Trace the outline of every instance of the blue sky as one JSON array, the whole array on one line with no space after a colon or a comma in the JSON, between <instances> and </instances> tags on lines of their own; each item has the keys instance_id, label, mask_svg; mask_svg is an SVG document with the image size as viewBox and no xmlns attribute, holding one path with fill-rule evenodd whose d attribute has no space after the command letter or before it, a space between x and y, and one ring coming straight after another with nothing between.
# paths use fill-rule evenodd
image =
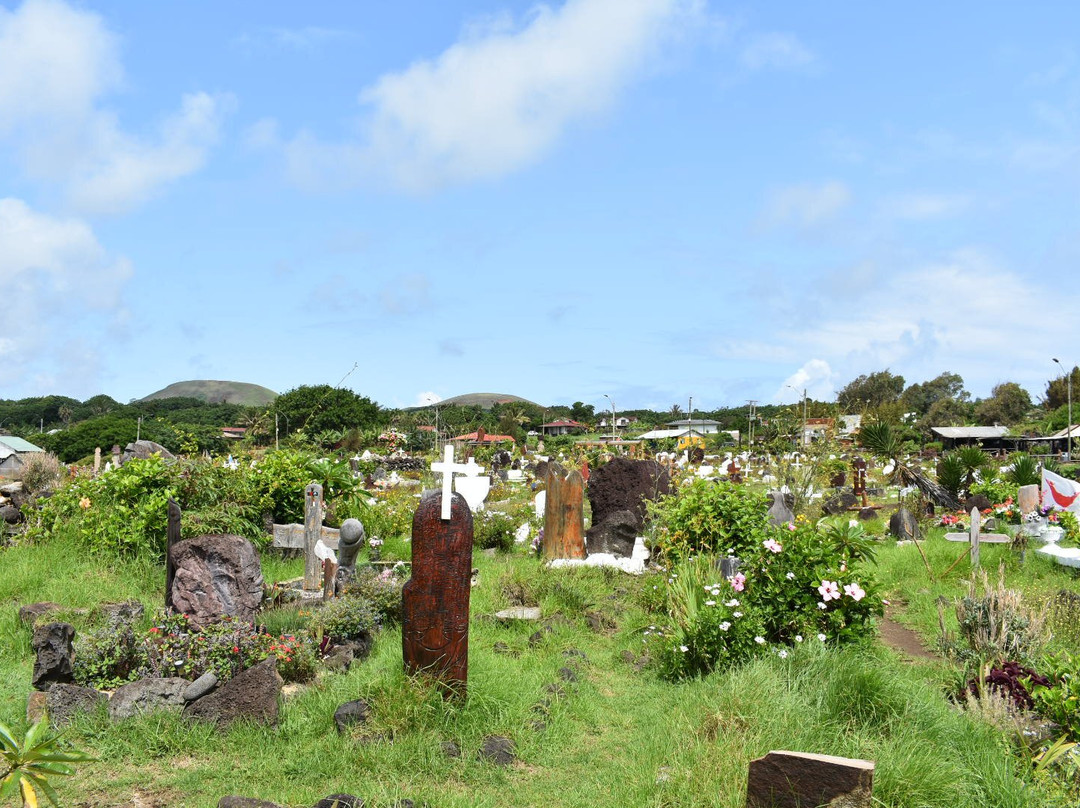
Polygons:
<instances>
[{"instance_id":1,"label":"blue sky","mask_svg":"<svg viewBox=\"0 0 1080 808\"><path fill-rule=\"evenodd\" d=\"M59 392L82 399L103 391L124 402L183 379L233 379L285 390L301 384L343 384L389 407L476 391L510 392L543 403L585 402L666 409L693 396L696 408L796 400L803 388L825 400L858 374L888 368L914 382L957 371L976 397L1008 379L1039 395L1057 371L1050 357L1080 364L1076 319L1080 244L1080 5L1073 3L805 3L731 4L693 0L573 0L543 4L505 0L376 3L214 2L0 2L0 399Z\"/></svg>"}]
</instances>

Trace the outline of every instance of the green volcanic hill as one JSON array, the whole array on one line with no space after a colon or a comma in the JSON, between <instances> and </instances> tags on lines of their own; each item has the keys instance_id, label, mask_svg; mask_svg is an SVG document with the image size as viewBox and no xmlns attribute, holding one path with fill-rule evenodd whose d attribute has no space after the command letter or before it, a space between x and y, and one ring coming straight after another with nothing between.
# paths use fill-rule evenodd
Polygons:
<instances>
[{"instance_id":1,"label":"green volcanic hill","mask_svg":"<svg viewBox=\"0 0 1080 808\"><path fill-rule=\"evenodd\" d=\"M469 393L438 401L438 407L449 406L478 406L489 411L495 404L514 403L521 403L540 406L526 399L514 395L494 393Z\"/></svg>"},{"instance_id":2,"label":"green volcanic hill","mask_svg":"<svg viewBox=\"0 0 1080 808\"><path fill-rule=\"evenodd\" d=\"M179 397L195 398L210 403L228 403L249 406L264 406L273 402L278 394L270 389L254 384L229 381L205 380L192 380L174 383L141 399L143 401Z\"/></svg>"}]
</instances>

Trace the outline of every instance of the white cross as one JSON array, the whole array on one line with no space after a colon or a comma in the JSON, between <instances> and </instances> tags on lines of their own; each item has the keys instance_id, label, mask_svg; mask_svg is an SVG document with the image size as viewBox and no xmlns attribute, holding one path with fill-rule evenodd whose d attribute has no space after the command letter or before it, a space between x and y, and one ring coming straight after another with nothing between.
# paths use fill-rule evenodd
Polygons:
<instances>
[{"instance_id":1,"label":"white cross","mask_svg":"<svg viewBox=\"0 0 1080 808\"><path fill-rule=\"evenodd\" d=\"M442 482L441 519L445 521L450 520L451 514L453 476L455 472L464 472L467 467L466 464L454 463L454 450L452 445L447 444L444 449L444 460L440 462L433 462L431 466L432 471L443 476Z\"/></svg>"}]
</instances>

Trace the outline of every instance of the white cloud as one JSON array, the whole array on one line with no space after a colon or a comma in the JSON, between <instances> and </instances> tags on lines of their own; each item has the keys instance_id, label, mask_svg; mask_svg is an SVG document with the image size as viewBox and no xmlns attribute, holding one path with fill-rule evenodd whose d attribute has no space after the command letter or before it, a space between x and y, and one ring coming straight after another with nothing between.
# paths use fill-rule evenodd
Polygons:
<instances>
[{"instance_id":1,"label":"white cloud","mask_svg":"<svg viewBox=\"0 0 1080 808\"><path fill-rule=\"evenodd\" d=\"M971 198L965 195L933 194L906 194L887 201L884 205L885 214L891 218L910 220L935 220L959 215L965 212L971 205Z\"/></svg>"},{"instance_id":2,"label":"white cloud","mask_svg":"<svg viewBox=\"0 0 1080 808\"><path fill-rule=\"evenodd\" d=\"M110 110L102 105L102 99L123 86L118 41L98 15L76 9L60 0L29 0L11 13L0 8L0 146L12 147L28 177L61 186L76 209L92 213L116 213L144 201L162 185L199 170L215 140L230 99L199 93L184 96L179 110L164 120L152 139L126 133Z\"/></svg>"},{"instance_id":3,"label":"white cloud","mask_svg":"<svg viewBox=\"0 0 1080 808\"><path fill-rule=\"evenodd\" d=\"M627 84L640 73L666 37L699 13L700 0L570 0L558 9L538 4L524 23L515 27L507 18L468 27L462 39L434 59L418 61L402 71L384 75L360 93L359 101L370 112L361 143L325 144L304 131L285 147L291 175L300 183L314 186L381 177L404 189L425 190L449 184L496 178L532 164L551 148L570 126L609 110Z\"/></svg>"},{"instance_id":4,"label":"white cloud","mask_svg":"<svg viewBox=\"0 0 1080 808\"><path fill-rule=\"evenodd\" d=\"M250 51L261 48L272 48L311 52L332 42L351 39L355 36L351 31L317 26L306 26L297 28L277 27L264 27L245 32L236 38L235 44L245 51Z\"/></svg>"},{"instance_id":5,"label":"white cloud","mask_svg":"<svg viewBox=\"0 0 1080 808\"><path fill-rule=\"evenodd\" d=\"M823 372L827 365L834 379L842 383L862 373L889 368L913 381L931 378L945 370L962 373L969 388L977 395L988 394L991 386L1006 377L1036 388L1045 381L1051 346L1075 342L1069 317L1038 316L1052 299L1054 311L1069 312L1080 304L1080 296L1069 287L1033 276L1023 276L1002 267L976 249L962 249L904 270L883 273L878 287L846 302L842 308L820 304L808 292L803 311L827 310L825 317L806 316L772 329L768 340L729 341L712 346L715 356L751 358L780 362L808 356L817 357L802 368L808 388L815 367Z\"/></svg>"},{"instance_id":6,"label":"white cloud","mask_svg":"<svg viewBox=\"0 0 1080 808\"><path fill-rule=\"evenodd\" d=\"M794 35L789 33L772 32L753 36L745 45L740 55L743 65L754 70L767 68L780 69L790 69L806 67L816 62L816 55Z\"/></svg>"},{"instance_id":7,"label":"white cloud","mask_svg":"<svg viewBox=\"0 0 1080 808\"><path fill-rule=\"evenodd\" d=\"M785 380L773 397L776 402L789 401L794 397L801 401L804 389L807 397L816 400L831 400L835 394L835 375L827 361L820 359L811 359Z\"/></svg>"},{"instance_id":8,"label":"white cloud","mask_svg":"<svg viewBox=\"0 0 1080 808\"><path fill-rule=\"evenodd\" d=\"M434 405L442 401L442 397L435 393L430 391L426 391L417 394L416 400L413 406L421 407Z\"/></svg>"},{"instance_id":9,"label":"white cloud","mask_svg":"<svg viewBox=\"0 0 1080 808\"><path fill-rule=\"evenodd\" d=\"M769 196L762 219L766 225L776 226L793 224L800 227L811 227L822 224L832 219L851 202L851 192L846 184L834 180L816 184L802 184L789 186L772 192Z\"/></svg>"},{"instance_id":10,"label":"white cloud","mask_svg":"<svg viewBox=\"0 0 1080 808\"><path fill-rule=\"evenodd\" d=\"M62 384L69 391L73 385L90 384L97 374L98 357L87 347L124 320L122 293L132 271L127 259L108 255L87 224L77 219L59 219L36 212L19 199L1 198L0 203L0 284L4 301L4 339L0 344L0 363L13 379L31 379L22 387L53 392Z\"/></svg>"}]
</instances>

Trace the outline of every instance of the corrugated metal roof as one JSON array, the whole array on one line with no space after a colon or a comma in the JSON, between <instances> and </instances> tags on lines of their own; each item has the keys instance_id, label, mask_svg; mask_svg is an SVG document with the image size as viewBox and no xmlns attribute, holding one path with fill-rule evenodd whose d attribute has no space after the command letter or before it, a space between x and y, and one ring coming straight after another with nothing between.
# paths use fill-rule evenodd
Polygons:
<instances>
[{"instance_id":1,"label":"corrugated metal roof","mask_svg":"<svg viewBox=\"0 0 1080 808\"><path fill-rule=\"evenodd\" d=\"M1009 428L1002 426L992 427L931 427L932 432L948 439L974 439L1001 438L1007 434Z\"/></svg>"},{"instance_id":2,"label":"corrugated metal roof","mask_svg":"<svg viewBox=\"0 0 1080 808\"><path fill-rule=\"evenodd\" d=\"M1048 439L1066 439L1069 435L1069 428L1067 427L1057 432L1045 437ZM1071 428L1071 435L1075 438L1080 437L1080 425L1073 424Z\"/></svg>"},{"instance_id":3,"label":"corrugated metal roof","mask_svg":"<svg viewBox=\"0 0 1080 808\"><path fill-rule=\"evenodd\" d=\"M0 443L4 444L14 451L19 453L32 452L44 452L45 450L19 437L5 435L0 437Z\"/></svg>"}]
</instances>

